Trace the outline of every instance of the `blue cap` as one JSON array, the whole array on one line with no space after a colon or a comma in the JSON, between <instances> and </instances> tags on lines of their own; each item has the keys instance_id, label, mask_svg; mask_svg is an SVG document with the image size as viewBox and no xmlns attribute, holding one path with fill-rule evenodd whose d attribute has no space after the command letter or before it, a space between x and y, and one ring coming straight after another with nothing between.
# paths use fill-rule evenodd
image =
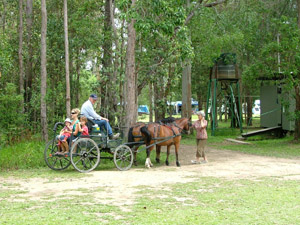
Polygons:
<instances>
[{"instance_id":1,"label":"blue cap","mask_svg":"<svg viewBox=\"0 0 300 225\"><path fill-rule=\"evenodd\" d=\"M97 99L97 95L95 94L91 94L90 97L94 99Z\"/></svg>"}]
</instances>

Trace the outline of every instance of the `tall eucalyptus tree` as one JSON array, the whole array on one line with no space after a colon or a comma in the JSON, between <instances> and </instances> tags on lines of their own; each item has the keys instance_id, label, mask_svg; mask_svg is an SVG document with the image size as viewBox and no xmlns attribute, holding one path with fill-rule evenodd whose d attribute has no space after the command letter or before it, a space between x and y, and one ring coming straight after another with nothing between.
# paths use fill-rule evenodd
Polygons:
<instances>
[{"instance_id":1,"label":"tall eucalyptus tree","mask_svg":"<svg viewBox=\"0 0 300 225\"><path fill-rule=\"evenodd\" d=\"M64 31L65 49L65 63L66 89L66 112L68 117L72 116L71 115L71 111L70 113L71 108L70 89L70 79L69 60L69 40L68 33L68 11L67 0L64 0Z\"/></svg>"},{"instance_id":2,"label":"tall eucalyptus tree","mask_svg":"<svg viewBox=\"0 0 300 225\"><path fill-rule=\"evenodd\" d=\"M42 24L41 22L41 89L40 87L41 93L41 120L42 134L42 138L46 141L48 141L48 133L47 114L46 96L47 84L47 70L46 66L47 58L46 60L47 50L46 40L47 36L47 15L46 0L41 0Z\"/></svg>"},{"instance_id":3,"label":"tall eucalyptus tree","mask_svg":"<svg viewBox=\"0 0 300 225\"><path fill-rule=\"evenodd\" d=\"M31 0L26 0L26 20L27 40L26 38L28 52L27 57L25 77L26 77L25 88L25 98L26 102L29 102L31 98L32 92L33 69L33 64L34 58L32 38L33 38L33 1Z\"/></svg>"},{"instance_id":4,"label":"tall eucalyptus tree","mask_svg":"<svg viewBox=\"0 0 300 225\"><path fill-rule=\"evenodd\" d=\"M135 18L131 18L128 25L128 37L126 55L126 72L125 70L126 78L126 83L125 88L126 86L125 103L125 122L124 120L125 128L125 135L128 133L129 127L133 125L136 122L137 118L137 113L136 90L136 81L135 58L135 51L136 35L136 31L134 27L135 22ZM131 8L132 10L135 6L136 0L132 0L131 3Z\"/></svg>"},{"instance_id":5,"label":"tall eucalyptus tree","mask_svg":"<svg viewBox=\"0 0 300 225\"><path fill-rule=\"evenodd\" d=\"M23 0L19 0L19 27L18 31L19 35L19 48L18 52L19 62L19 90L21 95L25 94L24 93L24 76L23 57ZM24 97L23 100L21 104L21 109L23 113L24 111Z\"/></svg>"}]
</instances>

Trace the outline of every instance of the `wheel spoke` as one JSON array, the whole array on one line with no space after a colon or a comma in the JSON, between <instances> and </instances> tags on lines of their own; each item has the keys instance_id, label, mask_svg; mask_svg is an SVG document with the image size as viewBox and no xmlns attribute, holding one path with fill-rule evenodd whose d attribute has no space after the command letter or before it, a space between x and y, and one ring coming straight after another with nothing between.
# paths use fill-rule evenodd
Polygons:
<instances>
[{"instance_id":1,"label":"wheel spoke","mask_svg":"<svg viewBox=\"0 0 300 225\"><path fill-rule=\"evenodd\" d=\"M63 167L62 160L61 159L59 160L60 162L61 169Z\"/></svg>"},{"instance_id":2,"label":"wheel spoke","mask_svg":"<svg viewBox=\"0 0 300 225\"><path fill-rule=\"evenodd\" d=\"M124 145L120 145L120 146L116 148L114 155L114 160L116 167L120 170L126 170L130 168L133 162L133 156L132 151L128 146Z\"/></svg>"},{"instance_id":3,"label":"wheel spoke","mask_svg":"<svg viewBox=\"0 0 300 225\"><path fill-rule=\"evenodd\" d=\"M89 153L92 152L95 148L96 150L96 146L94 146L94 147L90 149L87 153L87 154L91 154Z\"/></svg>"},{"instance_id":4,"label":"wheel spoke","mask_svg":"<svg viewBox=\"0 0 300 225\"><path fill-rule=\"evenodd\" d=\"M73 164L77 165L78 163L78 162L82 160L81 156L78 161Z\"/></svg>"},{"instance_id":5,"label":"wheel spoke","mask_svg":"<svg viewBox=\"0 0 300 225\"><path fill-rule=\"evenodd\" d=\"M87 169L88 168L84 160L82 160L82 163L85 169L86 168Z\"/></svg>"},{"instance_id":6,"label":"wheel spoke","mask_svg":"<svg viewBox=\"0 0 300 225\"><path fill-rule=\"evenodd\" d=\"M73 164L74 168L80 172L88 172L92 170L99 164L100 160L100 152L96 143L92 139L86 138L82 138L77 140L74 144L74 149L77 148L77 152L80 154L75 155L71 155L71 163Z\"/></svg>"},{"instance_id":7,"label":"wheel spoke","mask_svg":"<svg viewBox=\"0 0 300 225\"><path fill-rule=\"evenodd\" d=\"M90 159L88 157L89 165L90 163L90 168L93 166Z\"/></svg>"},{"instance_id":8,"label":"wheel spoke","mask_svg":"<svg viewBox=\"0 0 300 225\"><path fill-rule=\"evenodd\" d=\"M57 161L57 157L55 157L55 162L54 160L53 166L55 166Z\"/></svg>"}]
</instances>

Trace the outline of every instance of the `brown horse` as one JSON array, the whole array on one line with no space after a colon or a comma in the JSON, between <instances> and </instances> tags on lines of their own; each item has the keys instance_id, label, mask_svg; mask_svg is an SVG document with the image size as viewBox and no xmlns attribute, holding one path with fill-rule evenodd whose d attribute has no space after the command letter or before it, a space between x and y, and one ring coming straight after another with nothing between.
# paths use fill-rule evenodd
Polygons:
<instances>
[{"instance_id":1,"label":"brown horse","mask_svg":"<svg viewBox=\"0 0 300 225\"><path fill-rule=\"evenodd\" d=\"M136 143L143 142L143 143L139 144L128 144L128 146L132 148L134 156L134 165L137 166L137 162L136 158L137 152L139 147L144 144L144 142L144 140L142 134L140 130L142 127L146 125L146 123L140 122L139 122L130 127L128 134L128 143Z\"/></svg>"},{"instance_id":2,"label":"brown horse","mask_svg":"<svg viewBox=\"0 0 300 225\"><path fill-rule=\"evenodd\" d=\"M144 144L144 139L140 130L142 127L146 125L146 123L142 122L138 122L131 127L130 128L128 134L128 143L137 143L135 144L128 144L128 146L132 148L134 156L134 165L137 166L137 162L136 157L138 150L139 147ZM173 117L168 117L157 122L157 123L162 124L166 124L171 123L175 121L175 118ZM156 152L158 153L158 157L156 157L156 160L159 164L160 146L158 151L158 147L156 147Z\"/></svg>"},{"instance_id":3,"label":"brown horse","mask_svg":"<svg viewBox=\"0 0 300 225\"><path fill-rule=\"evenodd\" d=\"M157 147L156 152L157 154L156 159L159 163L160 150L161 146L167 146L167 152L166 165L169 165L169 161L170 147L175 144L176 164L179 168L180 164L178 158L178 154L181 137L181 130L185 130L189 131L190 125L190 119L186 118L182 118L177 120L173 123L167 125L163 125L156 123L152 123L144 126L140 129L145 141L147 147L151 145L151 147L147 148L147 156L146 160L145 165L148 168L153 165L150 159L150 154L153 149L155 144Z\"/></svg>"}]
</instances>

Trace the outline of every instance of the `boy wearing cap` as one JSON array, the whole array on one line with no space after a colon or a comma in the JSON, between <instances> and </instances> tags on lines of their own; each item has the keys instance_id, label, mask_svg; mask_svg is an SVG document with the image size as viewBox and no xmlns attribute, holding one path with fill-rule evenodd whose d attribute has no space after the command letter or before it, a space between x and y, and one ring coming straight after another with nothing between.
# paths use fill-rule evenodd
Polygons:
<instances>
[{"instance_id":1,"label":"boy wearing cap","mask_svg":"<svg viewBox=\"0 0 300 225\"><path fill-rule=\"evenodd\" d=\"M91 120L101 128L103 127L107 130L109 138L111 139L115 139L119 137L120 134L118 133L114 135L113 134L112 129L109 123L107 118L102 117L96 113L93 107L97 99L97 95L95 94L91 94L88 100L82 105L81 110L81 114Z\"/></svg>"}]
</instances>

